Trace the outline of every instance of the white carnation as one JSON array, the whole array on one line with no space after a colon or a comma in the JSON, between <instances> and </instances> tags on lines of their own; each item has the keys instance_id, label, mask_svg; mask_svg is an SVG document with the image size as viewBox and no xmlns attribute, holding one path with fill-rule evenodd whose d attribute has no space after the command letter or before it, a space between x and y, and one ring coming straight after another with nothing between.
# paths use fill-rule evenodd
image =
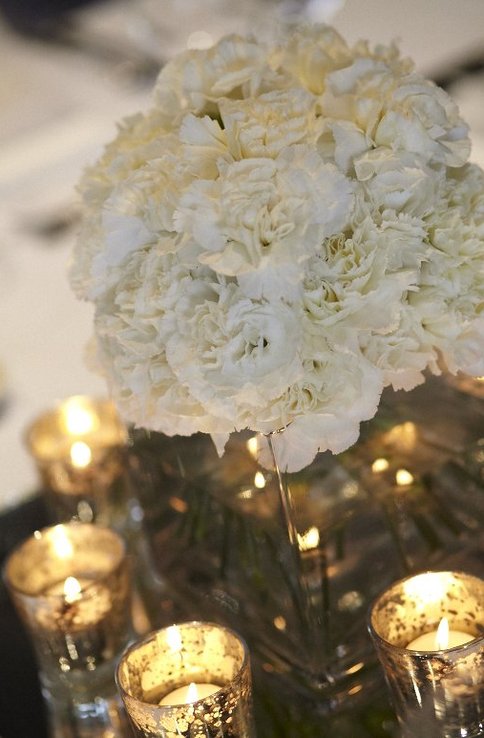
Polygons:
<instances>
[{"instance_id":1,"label":"white carnation","mask_svg":"<svg viewBox=\"0 0 484 738\"><path fill-rule=\"evenodd\" d=\"M79 187L86 212L71 267L71 281L78 295L94 302L97 354L114 396L127 420L167 434L210 433L220 452L232 431L246 428L273 435L283 469L301 469L319 449L340 452L357 440L360 422L375 415L383 386L410 389L445 363L450 370L484 374L484 174L478 167L465 164L469 151L468 131L449 95L416 73L411 61L401 58L396 46L349 45L329 26L298 27L270 46L249 37L228 36L208 50L184 52L164 67L156 83L152 109L125 121L97 164L87 171Z\"/></svg>"},{"instance_id":2,"label":"white carnation","mask_svg":"<svg viewBox=\"0 0 484 738\"><path fill-rule=\"evenodd\" d=\"M293 146L281 153L276 160L269 158L252 158L221 166L220 175L216 181L198 180L191 185L181 199L176 218L176 227L179 232L188 234L203 248L199 260L219 273L231 276L238 275L241 286L249 297L288 297L284 287L289 286L291 296L296 295L293 286L300 281L301 273L300 265L316 251L323 239L343 229L352 215L352 185L333 165L324 163L308 146ZM274 265L278 276L273 278Z\"/></svg>"},{"instance_id":3,"label":"white carnation","mask_svg":"<svg viewBox=\"0 0 484 738\"><path fill-rule=\"evenodd\" d=\"M167 342L167 359L181 382L190 386L194 395L204 406L216 409L217 414L232 421L233 429L246 427L246 413L252 415L252 423L263 406L271 403L302 375L300 340L298 312L280 300L274 303L252 301L244 297L233 283L221 285L216 299L200 301L195 308L193 318L188 320L182 315L171 338Z\"/></svg>"},{"instance_id":4,"label":"white carnation","mask_svg":"<svg viewBox=\"0 0 484 738\"><path fill-rule=\"evenodd\" d=\"M232 35L223 38L214 46L206 50L185 51L166 65L161 71L154 90L154 97L157 107L166 115L173 119L184 111L211 113L219 98L250 96L260 83L261 78L266 69L266 49L254 39Z\"/></svg>"},{"instance_id":5,"label":"white carnation","mask_svg":"<svg viewBox=\"0 0 484 738\"><path fill-rule=\"evenodd\" d=\"M314 145L319 130L315 97L301 88L297 87L289 90L274 90L246 100L236 100L226 99L219 102L220 115L226 132L228 148L235 160L249 158L268 157L275 158L289 146L308 142Z\"/></svg>"}]
</instances>

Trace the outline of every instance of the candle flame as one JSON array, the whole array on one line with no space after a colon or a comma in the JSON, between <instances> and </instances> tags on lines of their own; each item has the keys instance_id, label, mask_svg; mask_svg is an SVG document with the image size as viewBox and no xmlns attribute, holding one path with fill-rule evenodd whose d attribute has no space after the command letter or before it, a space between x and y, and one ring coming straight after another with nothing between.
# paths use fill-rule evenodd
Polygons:
<instances>
[{"instance_id":1,"label":"candle flame","mask_svg":"<svg viewBox=\"0 0 484 738\"><path fill-rule=\"evenodd\" d=\"M181 651L183 646L182 641L181 635L180 631L178 627L174 625L169 627L166 632L166 637L169 648L174 652Z\"/></svg>"},{"instance_id":2,"label":"candle flame","mask_svg":"<svg viewBox=\"0 0 484 738\"><path fill-rule=\"evenodd\" d=\"M73 547L71 542L68 537L64 527L61 524L52 528L52 547L56 556L61 559L67 559L73 557Z\"/></svg>"},{"instance_id":3,"label":"candle flame","mask_svg":"<svg viewBox=\"0 0 484 738\"><path fill-rule=\"evenodd\" d=\"M383 458L378 458L373 461L371 468L374 473L380 473L387 470L389 467L389 462L387 459Z\"/></svg>"},{"instance_id":4,"label":"candle flame","mask_svg":"<svg viewBox=\"0 0 484 738\"><path fill-rule=\"evenodd\" d=\"M198 689L196 684L192 681L187 688L187 692L186 699L187 703L193 703L197 701L198 701L199 697Z\"/></svg>"},{"instance_id":5,"label":"candle flame","mask_svg":"<svg viewBox=\"0 0 484 738\"><path fill-rule=\"evenodd\" d=\"M436 646L437 650L444 650L448 648L449 642L449 626L448 619L444 616L441 620L437 629L436 638Z\"/></svg>"},{"instance_id":6,"label":"candle flame","mask_svg":"<svg viewBox=\"0 0 484 738\"><path fill-rule=\"evenodd\" d=\"M80 598L81 586L78 580L74 576L70 576L65 579L63 590L64 592L65 601L70 604L74 602Z\"/></svg>"},{"instance_id":7,"label":"candle flame","mask_svg":"<svg viewBox=\"0 0 484 738\"><path fill-rule=\"evenodd\" d=\"M399 486L408 486L412 484L414 480L414 476L407 470L402 468L403 469L398 469L395 475L396 483Z\"/></svg>"},{"instance_id":8,"label":"candle flame","mask_svg":"<svg viewBox=\"0 0 484 738\"><path fill-rule=\"evenodd\" d=\"M83 435L93 431L95 424L95 417L93 413L85 407L83 407L78 398L73 398L66 404L65 411L65 425L68 432L73 435Z\"/></svg>"},{"instance_id":9,"label":"candle flame","mask_svg":"<svg viewBox=\"0 0 484 738\"><path fill-rule=\"evenodd\" d=\"M257 436L253 436L247 440L246 445L248 451L251 456L255 459L257 459L258 453L258 441Z\"/></svg>"},{"instance_id":10,"label":"candle flame","mask_svg":"<svg viewBox=\"0 0 484 738\"><path fill-rule=\"evenodd\" d=\"M82 441L78 441L73 443L70 450L70 454L72 465L76 468L86 468L90 463L92 459L92 452L88 444Z\"/></svg>"},{"instance_id":11,"label":"candle flame","mask_svg":"<svg viewBox=\"0 0 484 738\"><path fill-rule=\"evenodd\" d=\"M319 544L320 540L320 536L318 528L313 526L306 531L301 535L299 533L297 536L298 540L298 544L300 551L305 551L317 548Z\"/></svg>"},{"instance_id":12,"label":"candle flame","mask_svg":"<svg viewBox=\"0 0 484 738\"><path fill-rule=\"evenodd\" d=\"M274 618L273 622L275 626L278 630L283 631L286 629L286 622L285 618L281 615L279 615Z\"/></svg>"},{"instance_id":13,"label":"candle flame","mask_svg":"<svg viewBox=\"0 0 484 738\"><path fill-rule=\"evenodd\" d=\"M262 472L259 471L255 473L254 480L254 486L258 489L262 489L264 488L266 484L266 480Z\"/></svg>"},{"instance_id":14,"label":"candle flame","mask_svg":"<svg viewBox=\"0 0 484 738\"><path fill-rule=\"evenodd\" d=\"M416 445L418 438L418 431L417 426L412 422L407 420L407 422L394 426L386 435L386 441L404 451L411 451Z\"/></svg>"}]
</instances>

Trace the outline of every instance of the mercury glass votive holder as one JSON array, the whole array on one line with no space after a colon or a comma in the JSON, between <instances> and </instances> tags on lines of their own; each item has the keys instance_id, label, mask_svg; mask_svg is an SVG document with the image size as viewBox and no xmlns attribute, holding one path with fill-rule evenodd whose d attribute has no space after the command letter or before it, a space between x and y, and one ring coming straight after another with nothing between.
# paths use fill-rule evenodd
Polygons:
<instances>
[{"instance_id":1,"label":"mercury glass votive holder","mask_svg":"<svg viewBox=\"0 0 484 738\"><path fill-rule=\"evenodd\" d=\"M25 434L26 446L35 461L48 503L56 519L61 521L76 518L89 523L94 519L109 526L116 525L116 510L125 515L126 456L128 432L121 420L113 403L106 399L95 399L80 395L67 398L56 407L44 413L32 422Z\"/></svg>"},{"instance_id":2,"label":"mercury glass votive holder","mask_svg":"<svg viewBox=\"0 0 484 738\"><path fill-rule=\"evenodd\" d=\"M387 681L404 738L474 738L484 735L484 581L474 576L458 572L443 571L423 573L397 582L380 596L371 609L369 627ZM448 629L448 636L439 636L440 624L445 624Z\"/></svg>"},{"instance_id":3,"label":"mercury glass votive holder","mask_svg":"<svg viewBox=\"0 0 484 738\"><path fill-rule=\"evenodd\" d=\"M4 571L5 580L12 599L31 636L38 662L41 688L48 707L51 734L59 738L104 737L117 738L126 734L127 721L115 686L114 673L117 660L132 636L130 616L130 578L124 542L116 532L104 527L72 522L38 531L13 551L7 560Z\"/></svg>"},{"instance_id":4,"label":"mercury glass votive holder","mask_svg":"<svg viewBox=\"0 0 484 738\"><path fill-rule=\"evenodd\" d=\"M162 629L133 645L124 653L116 673L118 687L137 738L255 738L252 708L251 676L248 650L243 640L234 632L216 624L200 622L189 622Z\"/></svg>"}]
</instances>

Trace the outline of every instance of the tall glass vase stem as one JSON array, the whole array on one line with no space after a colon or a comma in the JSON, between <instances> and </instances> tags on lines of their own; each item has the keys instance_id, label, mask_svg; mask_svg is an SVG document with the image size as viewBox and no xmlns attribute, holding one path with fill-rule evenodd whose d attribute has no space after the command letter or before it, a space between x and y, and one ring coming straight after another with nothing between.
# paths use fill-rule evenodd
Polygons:
<instances>
[{"instance_id":1,"label":"tall glass vase stem","mask_svg":"<svg viewBox=\"0 0 484 738\"><path fill-rule=\"evenodd\" d=\"M301 632L306 636L305 641L308 663L312 665L314 672L321 671L322 656L328 647L329 635L326 628L328 620L325 616L325 609L328 605L326 596L321 597L324 592L324 586L320 587L317 597L311 590L308 578L307 563L300 548L294 501L288 481L288 475L286 471L281 469L278 459L276 444L274 444L274 433L266 436L275 470L281 513L281 523L287 534L288 550L287 554L288 575L292 583L292 595L299 617L301 625ZM331 682L331 676L325 672L325 678ZM315 555L320 556L321 552L318 547Z\"/></svg>"}]
</instances>

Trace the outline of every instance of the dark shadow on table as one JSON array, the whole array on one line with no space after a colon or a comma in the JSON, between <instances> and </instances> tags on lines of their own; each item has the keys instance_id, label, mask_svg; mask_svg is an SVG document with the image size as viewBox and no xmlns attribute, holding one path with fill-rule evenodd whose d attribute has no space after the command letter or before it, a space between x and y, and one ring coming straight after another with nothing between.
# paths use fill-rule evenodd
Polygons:
<instances>
[{"instance_id":1,"label":"dark shadow on table","mask_svg":"<svg viewBox=\"0 0 484 738\"><path fill-rule=\"evenodd\" d=\"M47 738L46 714L38 679L35 658L28 636L11 603L2 578L0 585L0 738ZM48 516L41 498L37 497L0 516L0 563L2 568L7 555L17 544L24 540L33 532L49 523Z\"/></svg>"}]
</instances>

